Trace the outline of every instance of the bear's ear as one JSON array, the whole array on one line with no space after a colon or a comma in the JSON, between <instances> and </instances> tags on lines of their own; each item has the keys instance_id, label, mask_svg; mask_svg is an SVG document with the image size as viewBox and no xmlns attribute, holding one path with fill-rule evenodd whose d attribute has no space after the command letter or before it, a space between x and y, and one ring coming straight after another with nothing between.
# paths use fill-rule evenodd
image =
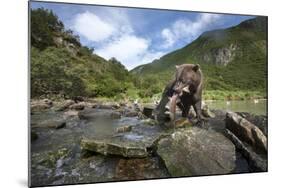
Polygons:
<instances>
[{"instance_id":1,"label":"bear's ear","mask_svg":"<svg viewBox=\"0 0 281 188\"><path fill-rule=\"evenodd\" d=\"M199 70L200 66L201 65L197 64L195 66L194 64L193 70L196 72Z\"/></svg>"},{"instance_id":2,"label":"bear's ear","mask_svg":"<svg viewBox=\"0 0 281 188\"><path fill-rule=\"evenodd\" d=\"M175 68L178 69L179 67L179 65L175 65Z\"/></svg>"}]
</instances>

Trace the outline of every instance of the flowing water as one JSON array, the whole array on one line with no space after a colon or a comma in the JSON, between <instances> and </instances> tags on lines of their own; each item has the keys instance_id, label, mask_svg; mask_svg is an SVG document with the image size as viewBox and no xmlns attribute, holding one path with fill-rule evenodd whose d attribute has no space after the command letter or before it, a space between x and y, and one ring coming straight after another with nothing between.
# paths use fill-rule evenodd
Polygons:
<instances>
[{"instance_id":1,"label":"flowing water","mask_svg":"<svg viewBox=\"0 0 281 188\"><path fill-rule=\"evenodd\" d=\"M123 138L131 142L138 142L143 140L143 135L138 133L145 133L153 138L153 134L159 132L160 127L156 126L149 126L145 125L145 129L139 128L146 123L146 120L142 120L136 117L122 117L118 119L114 119L110 121L98 121L79 119L77 115L70 116L70 111L66 112L59 112L50 110L39 113L35 113L31 115L31 128L39 137L31 143L31 177L33 186L52 185L97 182L159 178L170 177L166 168L156 155L147 158L137 159L131 159L115 156L106 156L89 154L85 155L80 147L80 142L83 137L109 137L113 135L118 127L127 126L133 126L135 131L127 133ZM229 110L243 112L249 112L258 115L267 115L267 100L261 100L259 101L205 101L211 109L216 109ZM233 173L244 172L249 172L244 158L237 156L237 168ZM66 126L60 129L42 127L41 124L49 125L53 120L62 120L66 122ZM212 124L223 124L223 120L219 119ZM105 110L101 116L105 116L112 111Z\"/></svg>"},{"instance_id":2,"label":"flowing water","mask_svg":"<svg viewBox=\"0 0 281 188\"><path fill-rule=\"evenodd\" d=\"M157 157L146 158L142 159L128 159L116 156L107 156L88 154L83 154L80 145L81 138L89 136L94 137L109 137L114 134L116 128L124 126L139 126L144 122L136 117L123 117L109 121L80 120L77 116L70 117L65 115L65 113L48 110L41 113L36 113L31 116L31 123L32 131L36 132L39 138L31 142L31 172L32 186L53 185L96 182L136 179L143 179L167 177L167 173ZM60 129L54 129L38 126L42 124L48 124L54 120L63 120L66 122L66 126ZM138 172L134 169L131 169L132 164L141 166L146 165L148 170ZM141 137L132 133L128 133L126 139L132 141L138 141ZM105 115L110 112L104 110Z\"/></svg>"}]
</instances>

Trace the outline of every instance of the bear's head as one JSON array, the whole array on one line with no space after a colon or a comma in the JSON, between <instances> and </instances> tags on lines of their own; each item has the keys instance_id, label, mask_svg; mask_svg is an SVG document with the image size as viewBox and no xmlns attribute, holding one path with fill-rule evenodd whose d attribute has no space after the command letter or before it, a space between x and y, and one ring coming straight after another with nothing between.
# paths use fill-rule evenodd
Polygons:
<instances>
[{"instance_id":1,"label":"bear's head","mask_svg":"<svg viewBox=\"0 0 281 188\"><path fill-rule=\"evenodd\" d=\"M201 75L200 66L197 64L183 64L178 66L176 66L175 82L173 88L174 92L180 95L180 97L183 93L190 94L194 93L196 90L201 81Z\"/></svg>"}]
</instances>

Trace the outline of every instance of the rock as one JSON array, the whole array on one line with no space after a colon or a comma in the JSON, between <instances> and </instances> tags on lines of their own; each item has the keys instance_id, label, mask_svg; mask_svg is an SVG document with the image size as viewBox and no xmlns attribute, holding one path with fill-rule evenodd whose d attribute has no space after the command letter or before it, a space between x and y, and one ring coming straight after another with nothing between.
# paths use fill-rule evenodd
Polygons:
<instances>
[{"instance_id":1,"label":"rock","mask_svg":"<svg viewBox=\"0 0 281 188\"><path fill-rule=\"evenodd\" d=\"M42 100L35 100L31 101L31 113L38 111L41 112L39 111L43 111L52 107L53 103L50 99L44 99Z\"/></svg>"},{"instance_id":2,"label":"rock","mask_svg":"<svg viewBox=\"0 0 281 188\"><path fill-rule=\"evenodd\" d=\"M121 101L119 104L120 107L125 107L127 104L127 102L123 101L125 102Z\"/></svg>"},{"instance_id":3,"label":"rock","mask_svg":"<svg viewBox=\"0 0 281 188\"><path fill-rule=\"evenodd\" d=\"M132 130L132 126L128 125L125 126L119 127L116 129L117 134L118 133L130 132Z\"/></svg>"},{"instance_id":4,"label":"rock","mask_svg":"<svg viewBox=\"0 0 281 188\"><path fill-rule=\"evenodd\" d=\"M56 167L57 163L58 160L66 158L69 154L71 152L65 148L60 148L60 149L53 151L49 151L37 153L32 153L32 160L37 161L39 165L42 165L49 168L51 167L52 168Z\"/></svg>"},{"instance_id":5,"label":"rock","mask_svg":"<svg viewBox=\"0 0 281 188\"><path fill-rule=\"evenodd\" d=\"M212 130L207 130L195 127L189 128L182 131L177 131L170 135L162 139L158 143L157 148L157 154L161 157L165 164L168 170L172 177L187 176L207 175L216 174L226 174L230 173L234 170L236 158L235 147L232 142L220 133Z\"/></svg>"},{"instance_id":6,"label":"rock","mask_svg":"<svg viewBox=\"0 0 281 188\"><path fill-rule=\"evenodd\" d=\"M202 115L208 118L215 118L215 113L212 112L207 105L204 105L202 109Z\"/></svg>"},{"instance_id":7,"label":"rock","mask_svg":"<svg viewBox=\"0 0 281 188\"><path fill-rule=\"evenodd\" d=\"M124 157L133 158L141 158L148 157L151 153L157 142L162 136L161 129L156 126L152 126L139 125L134 127L130 132L119 133L112 136L103 137L99 138L95 136L85 138L85 136L81 141L80 145L82 149L90 151L104 155L116 155Z\"/></svg>"},{"instance_id":8,"label":"rock","mask_svg":"<svg viewBox=\"0 0 281 188\"><path fill-rule=\"evenodd\" d=\"M70 117L74 117L78 116L78 111L74 110L67 110L69 111L65 111L63 115L64 118L66 119Z\"/></svg>"},{"instance_id":9,"label":"rock","mask_svg":"<svg viewBox=\"0 0 281 188\"><path fill-rule=\"evenodd\" d=\"M113 119L117 119L121 118L121 113L113 111L113 113L112 111L110 115L112 116L110 116L112 120Z\"/></svg>"},{"instance_id":10,"label":"rock","mask_svg":"<svg viewBox=\"0 0 281 188\"><path fill-rule=\"evenodd\" d=\"M259 155L252 150L251 147L247 146L232 133L231 131L227 130L226 129L226 133L229 138L230 138L237 148L247 160L252 172L266 172L267 170L267 155Z\"/></svg>"},{"instance_id":11,"label":"rock","mask_svg":"<svg viewBox=\"0 0 281 188\"><path fill-rule=\"evenodd\" d=\"M76 96L74 98L73 96L73 100L75 101L75 103L83 102L84 100L85 99L81 96Z\"/></svg>"},{"instance_id":12,"label":"rock","mask_svg":"<svg viewBox=\"0 0 281 188\"><path fill-rule=\"evenodd\" d=\"M52 128L58 129L62 128L66 126L66 122L64 121L58 121L54 120L56 121L49 121L47 125L47 127Z\"/></svg>"},{"instance_id":13,"label":"rock","mask_svg":"<svg viewBox=\"0 0 281 188\"><path fill-rule=\"evenodd\" d=\"M93 119L117 119L121 117L121 114L112 110L106 109L86 109L84 110L79 112L78 115L80 119L84 119L88 120Z\"/></svg>"},{"instance_id":14,"label":"rock","mask_svg":"<svg viewBox=\"0 0 281 188\"><path fill-rule=\"evenodd\" d=\"M182 118L175 121L175 128L182 128L190 126L192 126L192 122L190 121L188 121L190 120L186 118Z\"/></svg>"},{"instance_id":15,"label":"rock","mask_svg":"<svg viewBox=\"0 0 281 188\"><path fill-rule=\"evenodd\" d=\"M51 106L47 104L43 103L38 103L36 104L32 104L31 107L31 111L32 113L38 111L42 111L50 108Z\"/></svg>"},{"instance_id":16,"label":"rock","mask_svg":"<svg viewBox=\"0 0 281 188\"><path fill-rule=\"evenodd\" d=\"M49 99L43 99L43 102L48 105L51 106L53 105L53 102Z\"/></svg>"},{"instance_id":17,"label":"rock","mask_svg":"<svg viewBox=\"0 0 281 188\"><path fill-rule=\"evenodd\" d=\"M125 157L139 157L137 158L147 157L148 155L147 148L143 146L138 147L134 146L131 146L130 143L126 143L124 142L120 144L111 142L106 140L100 140L90 139L92 140L86 139L82 139L81 144L81 148L85 150L93 151L99 153L103 155L109 155L107 154L113 155L117 155Z\"/></svg>"},{"instance_id":18,"label":"rock","mask_svg":"<svg viewBox=\"0 0 281 188\"><path fill-rule=\"evenodd\" d=\"M131 110L129 111L125 111L124 114L125 117L135 117L139 115L140 114L136 111Z\"/></svg>"},{"instance_id":19,"label":"rock","mask_svg":"<svg viewBox=\"0 0 281 188\"><path fill-rule=\"evenodd\" d=\"M66 126L66 122L64 120L54 119L56 120L49 119L51 120L46 120L38 124L32 125L32 128L51 128L58 129L62 128Z\"/></svg>"},{"instance_id":20,"label":"rock","mask_svg":"<svg viewBox=\"0 0 281 188\"><path fill-rule=\"evenodd\" d=\"M67 100L63 102L57 107L57 109L55 110L60 111L64 111L65 110L75 103L73 100Z\"/></svg>"},{"instance_id":21,"label":"rock","mask_svg":"<svg viewBox=\"0 0 281 188\"><path fill-rule=\"evenodd\" d=\"M153 119L147 118L145 120L144 118L141 122L146 125L153 126L157 125L157 121Z\"/></svg>"},{"instance_id":22,"label":"rock","mask_svg":"<svg viewBox=\"0 0 281 188\"><path fill-rule=\"evenodd\" d=\"M35 131L31 131L31 142L32 142L38 139L38 135Z\"/></svg>"},{"instance_id":23,"label":"rock","mask_svg":"<svg viewBox=\"0 0 281 188\"><path fill-rule=\"evenodd\" d=\"M106 102L108 103L97 104L93 105L93 108L106 109L116 109L120 108L120 105L118 103L110 102Z\"/></svg>"},{"instance_id":24,"label":"rock","mask_svg":"<svg viewBox=\"0 0 281 188\"><path fill-rule=\"evenodd\" d=\"M152 113L154 109L155 108L151 107L145 106L143 109L143 114L148 118L152 118Z\"/></svg>"},{"instance_id":25,"label":"rock","mask_svg":"<svg viewBox=\"0 0 281 188\"><path fill-rule=\"evenodd\" d=\"M248 120L250 122L257 126L264 134L267 138L267 134L268 130L267 132L268 125L267 116L263 115L256 115L244 112L237 112L237 114Z\"/></svg>"},{"instance_id":26,"label":"rock","mask_svg":"<svg viewBox=\"0 0 281 188\"><path fill-rule=\"evenodd\" d=\"M81 103L77 103L70 105L72 106L69 106L70 109L75 110L83 110L85 107L85 103L83 102L79 102Z\"/></svg>"},{"instance_id":27,"label":"rock","mask_svg":"<svg viewBox=\"0 0 281 188\"><path fill-rule=\"evenodd\" d=\"M242 141L243 141L249 144L258 152L268 153L267 152L267 138L259 128L253 124L237 114L232 112L228 112L226 115L226 128L229 130L237 137Z\"/></svg>"},{"instance_id":28,"label":"rock","mask_svg":"<svg viewBox=\"0 0 281 188\"><path fill-rule=\"evenodd\" d=\"M115 173L117 178L120 180L137 180L141 179L160 178L164 178L169 177L168 173L165 169L161 164L158 158L155 157L153 158L129 159L121 158L118 162Z\"/></svg>"}]
</instances>

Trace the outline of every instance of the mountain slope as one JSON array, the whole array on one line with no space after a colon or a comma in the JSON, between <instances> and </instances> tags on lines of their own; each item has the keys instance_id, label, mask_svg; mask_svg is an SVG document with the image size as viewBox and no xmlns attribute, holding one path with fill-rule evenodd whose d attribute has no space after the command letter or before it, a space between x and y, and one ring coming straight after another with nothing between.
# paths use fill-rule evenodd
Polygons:
<instances>
[{"instance_id":1,"label":"mountain slope","mask_svg":"<svg viewBox=\"0 0 281 188\"><path fill-rule=\"evenodd\" d=\"M78 36L75 36L71 30L65 30L64 25L52 11L42 8L31 10L31 65L31 98L46 97L70 97L79 96L94 97L98 96L109 97L125 94L128 88L132 86L131 77L126 68L114 58L108 61L101 57L93 53L93 49L81 45Z\"/></svg>"},{"instance_id":2,"label":"mountain slope","mask_svg":"<svg viewBox=\"0 0 281 188\"><path fill-rule=\"evenodd\" d=\"M156 60L151 63L139 66L132 70L131 72L137 76L142 77L148 77L153 76L164 85L171 77L175 70L174 66L179 64L190 63L199 63L205 76L205 87L209 90L255 90L266 91L267 75L267 17L258 17L243 22L236 26L226 29L210 31L204 33L190 44L182 48L165 55L158 60Z\"/></svg>"}]
</instances>

